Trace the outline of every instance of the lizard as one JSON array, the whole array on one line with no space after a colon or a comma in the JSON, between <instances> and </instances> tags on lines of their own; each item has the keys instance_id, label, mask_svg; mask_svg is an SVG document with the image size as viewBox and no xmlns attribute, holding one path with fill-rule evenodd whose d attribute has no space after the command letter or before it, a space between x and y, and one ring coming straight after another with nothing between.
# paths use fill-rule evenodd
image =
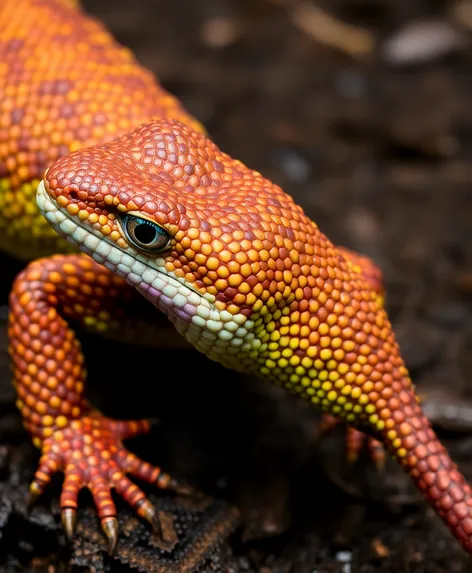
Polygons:
<instances>
[{"instance_id":1,"label":"lizard","mask_svg":"<svg viewBox=\"0 0 472 573\"><path fill-rule=\"evenodd\" d=\"M219 149L207 136L175 120L154 120L109 143L86 148L60 158L48 170L37 191L38 207L55 230L85 254L68 256L66 265L84 266L83 256L91 256L97 270L104 267L133 287L172 322L177 331L199 351L228 368L255 375L300 396L320 410L341 418L384 444L467 551L472 549L472 497L470 487L437 437L422 410L385 309L373 287L347 255L331 243L297 203L278 186ZM14 294L13 305L28 317L36 311L27 274ZM64 441L64 431L56 428L46 440L52 449ZM45 319L43 329L56 328L56 318L50 323ZM84 427L81 417L67 426Z\"/></svg>"},{"instance_id":2,"label":"lizard","mask_svg":"<svg viewBox=\"0 0 472 573\"><path fill-rule=\"evenodd\" d=\"M471 522L469 516L470 496L464 478L458 472L421 413L382 304L383 288L379 271L369 259L341 247L334 247L278 187L224 155L204 135L204 128L94 19L85 16L73 0L8 0L0 8L1 73L3 74L2 116L0 125L0 248L25 259L51 253L29 264L16 280L10 298L10 353L12 358L18 406L42 458L30 488L33 497L42 493L56 471L65 471L60 505L67 534L73 535L78 491L85 486L91 490L112 551L117 539L116 509L109 492L112 487L134 507L138 514L158 528L156 513L144 494L125 474L129 474L162 487L181 486L161 470L137 458L122 446L123 439L148 430L148 421L115 421L100 415L84 398L85 362L68 318L108 335L126 336L121 326L127 321L132 324L143 310L143 291L164 313L153 315L153 334L160 342L169 342L168 331L160 339L155 333L167 328L166 314L184 336L172 338L172 346L186 340L224 365L265 377L384 442L409 472L468 551ZM150 231L173 238L174 272L160 294L151 284L136 286L137 272L125 272L113 258L117 251L99 254L106 245L115 244L136 256L135 269L145 272L143 253L149 254L149 245L139 244L135 253L131 233L146 241ZM116 213L125 212L118 198L119 185L109 177L117 170L126 179L126 171L146 173L160 191L167 186L161 202L150 199L157 191L150 187L134 195L139 216L129 214L125 228L119 222ZM92 144L106 144L144 122L141 138L135 132L92 154L107 159L111 174L80 171L63 180L63 196L50 178ZM231 195L237 188L233 203L216 195L214 209L185 229L186 202L196 186L202 201L216 186ZM260 203L266 205L247 219L260 222L244 232L245 226L238 214L238 198L243 206L261 191ZM184 142L177 147L163 138L152 155L148 129ZM111 192L97 205L93 177L102 177ZM123 159L130 142L138 140L148 150ZM284 267L288 250L283 241L293 242L294 269ZM33 199L44 170L53 163L37 197L44 219ZM186 327L191 311L193 321L200 322L197 339ZM166 203L178 187L184 193L169 211ZM303 219L305 246L294 238ZM99 261L68 252L84 248ZM64 239L74 228L73 249ZM83 230L100 228L100 238ZM71 218L57 223L65 209ZM156 169L159 157L171 158ZM246 352L249 340L259 348ZM245 275L259 263L259 273ZM204 315L192 314L195 304ZM80 227L72 227L72 220L82 222Z\"/></svg>"}]
</instances>

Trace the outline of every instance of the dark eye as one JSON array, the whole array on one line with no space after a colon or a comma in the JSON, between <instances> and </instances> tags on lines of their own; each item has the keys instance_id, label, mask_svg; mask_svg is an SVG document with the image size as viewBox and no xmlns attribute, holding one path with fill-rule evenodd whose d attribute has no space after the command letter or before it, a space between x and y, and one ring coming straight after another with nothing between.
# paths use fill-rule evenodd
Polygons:
<instances>
[{"instance_id":1,"label":"dark eye","mask_svg":"<svg viewBox=\"0 0 472 573\"><path fill-rule=\"evenodd\" d=\"M155 223L132 215L125 215L122 220L123 227L127 238L130 243L141 250L154 251L160 251L166 248L169 244L170 236L165 230Z\"/></svg>"}]
</instances>

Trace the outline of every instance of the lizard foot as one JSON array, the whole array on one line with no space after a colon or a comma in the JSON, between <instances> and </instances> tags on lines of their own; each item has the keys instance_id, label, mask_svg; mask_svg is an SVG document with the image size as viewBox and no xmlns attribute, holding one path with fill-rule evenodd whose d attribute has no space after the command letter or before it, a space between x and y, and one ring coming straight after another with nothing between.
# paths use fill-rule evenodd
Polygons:
<instances>
[{"instance_id":1,"label":"lizard foot","mask_svg":"<svg viewBox=\"0 0 472 573\"><path fill-rule=\"evenodd\" d=\"M348 425L346 431L346 436L345 440L346 448L346 455L348 462L352 464L357 461L365 444L371 458L378 470L382 470L385 464L386 456L385 450L383 444L374 438L365 434L352 426ZM328 414L324 414L318 428L318 437L322 437L330 432L343 421Z\"/></svg>"},{"instance_id":2,"label":"lizard foot","mask_svg":"<svg viewBox=\"0 0 472 573\"><path fill-rule=\"evenodd\" d=\"M159 468L140 459L125 448L121 440L148 432L151 424L146 420L132 421L120 421L107 418L99 414L92 414L70 422L62 429L58 429L42 442L42 453L37 471L30 486L30 503L42 494L55 473L59 471L65 472L60 502L62 521L69 538L73 535L78 504L78 495L80 490L85 487L89 489L96 505L102 528L108 539L110 554L115 549L118 533L118 525L116 508L111 495L112 487L128 503L132 506L139 516L149 522L155 530L160 531L160 525L157 512L142 490L124 474L129 474L162 489L170 489L179 493L190 493L190 488L179 483Z\"/></svg>"}]
</instances>

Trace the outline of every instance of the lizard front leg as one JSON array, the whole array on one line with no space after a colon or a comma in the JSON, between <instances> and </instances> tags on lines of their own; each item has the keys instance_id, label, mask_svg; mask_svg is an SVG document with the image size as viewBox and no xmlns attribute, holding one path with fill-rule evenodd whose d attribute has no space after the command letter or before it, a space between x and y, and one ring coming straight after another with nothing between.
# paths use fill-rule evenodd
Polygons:
<instances>
[{"instance_id":1,"label":"lizard front leg","mask_svg":"<svg viewBox=\"0 0 472 573\"><path fill-rule=\"evenodd\" d=\"M161 488L179 489L179 484L159 468L142 461L124 447L121 440L149 431L150 425L147 420L119 421L106 417L94 409L84 397L86 371L79 341L67 320L74 319L90 329L114 335L126 321L129 314L138 313L143 299L123 281L85 255L58 255L33 262L16 278L10 297L9 337L18 407L21 412L25 426L42 452L38 468L30 487L31 496L36 497L42 493L56 472L62 471L65 475L60 501L63 522L69 536L73 533L79 490L84 487L89 488L96 504L102 527L109 539L110 552L115 547L117 536L116 508L111 495L112 487L145 519L155 527L159 527L156 511L145 495L125 474L131 475ZM166 319L162 316L161 324L165 327ZM169 325L170 333L176 330Z\"/></svg>"}]
</instances>

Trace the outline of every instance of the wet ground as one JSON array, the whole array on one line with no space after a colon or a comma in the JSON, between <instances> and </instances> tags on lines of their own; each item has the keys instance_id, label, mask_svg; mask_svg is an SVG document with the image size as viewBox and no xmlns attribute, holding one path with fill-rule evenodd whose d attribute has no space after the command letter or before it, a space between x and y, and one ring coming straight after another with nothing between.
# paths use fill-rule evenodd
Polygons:
<instances>
[{"instance_id":1,"label":"wet ground","mask_svg":"<svg viewBox=\"0 0 472 573\"><path fill-rule=\"evenodd\" d=\"M472 118L471 45L472 3L417 0L333 0L315 3L278 0L140 0L87 1L83 3L112 29L208 129L215 141L225 150L283 186L332 240L372 256L383 270L388 293L387 304L405 358L429 416L467 477L472 480ZM122 547L114 561L105 556L93 513L84 508L72 558L77 569L127 571L129 566L161 571L236 571L344 573L398 572L453 573L472 571L472 565L393 462L379 474L364 455L353 468L344 463L341 430L319 443L315 441L317 415L295 400L251 380L237 378L194 354L144 352L83 336L91 373L90 392L108 414L158 416L161 423L149 437L132 441L131 449L194 483L213 498L190 502L167 494L154 499L165 515L174 517L165 547L150 542L147 531L121 505ZM4 329L0 341L0 569L6 571L63 571L70 556L57 519L57 488L27 517L23 501L37 458L20 423L10 388ZM16 266L7 260L1 304L6 304L6 288Z\"/></svg>"}]
</instances>

